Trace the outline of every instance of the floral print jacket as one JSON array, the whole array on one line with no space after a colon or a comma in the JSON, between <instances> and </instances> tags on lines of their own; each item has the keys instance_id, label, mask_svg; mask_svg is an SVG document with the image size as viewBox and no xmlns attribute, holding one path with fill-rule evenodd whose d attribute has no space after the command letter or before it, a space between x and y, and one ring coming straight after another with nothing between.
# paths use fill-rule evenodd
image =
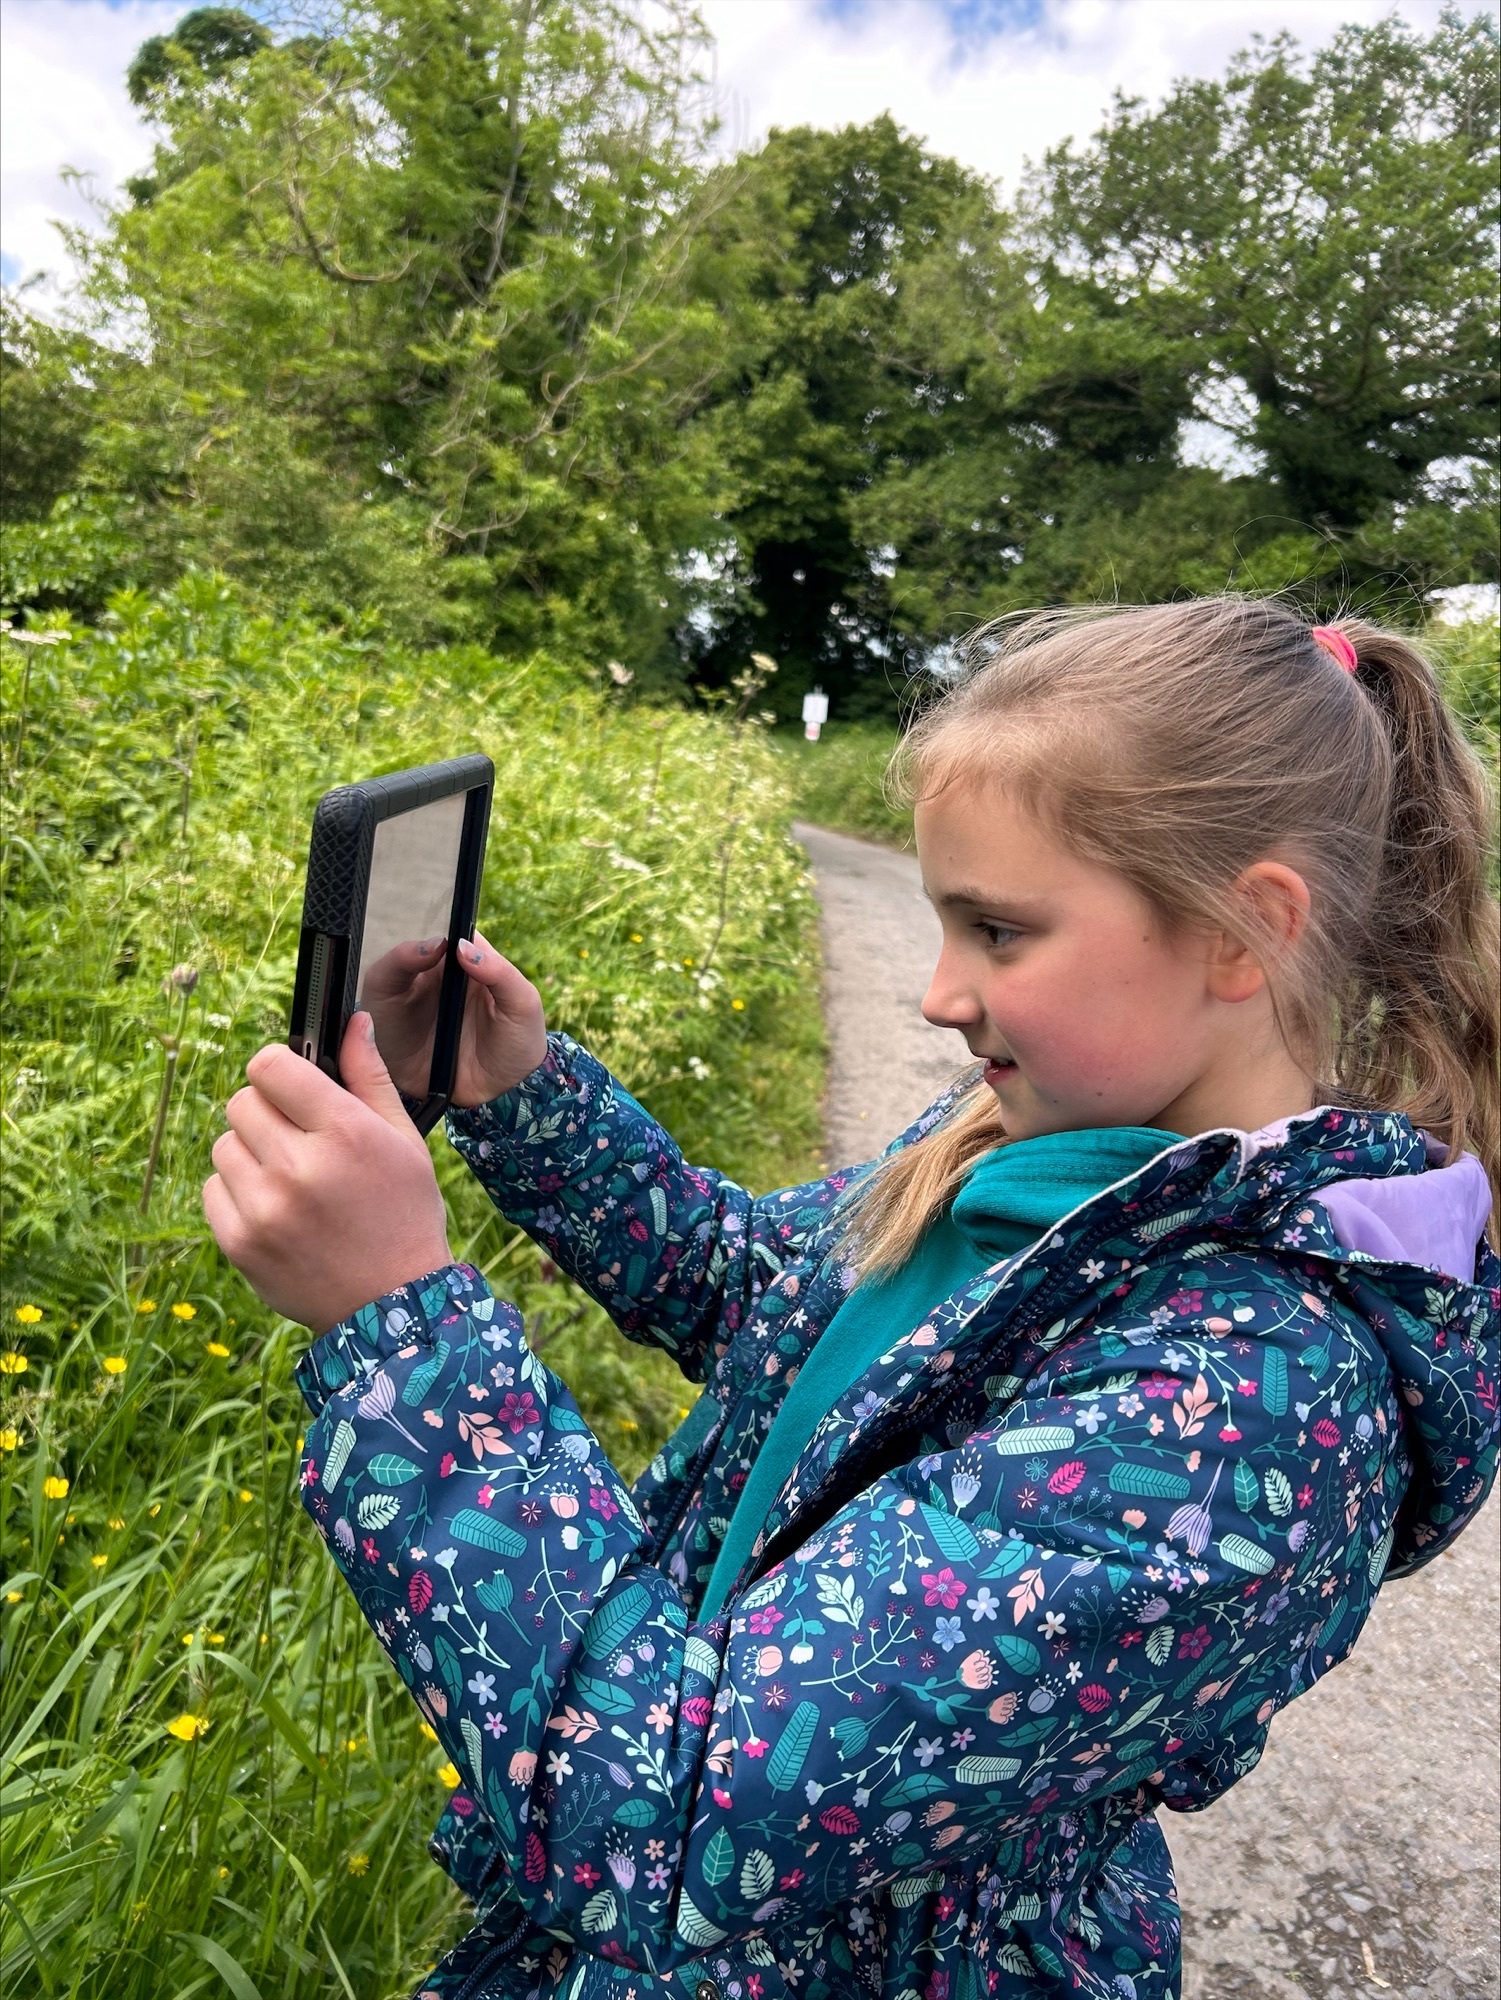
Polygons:
<instances>
[{"instance_id":1,"label":"floral print jacket","mask_svg":"<svg viewBox=\"0 0 1501 2000\"><path fill-rule=\"evenodd\" d=\"M1177 1145L1067 1216L1045 1240L954 1293L920 1327L893 1326L890 1350L829 1410L772 1512L723 1617L701 1624L695 1610L737 1494L784 1391L852 1281L835 1250L844 1174L756 1199L718 1174L689 1166L659 1125L569 1037L553 1035L545 1063L510 1094L450 1120L450 1136L494 1197L637 1340L665 1346L707 1393L628 1493L560 1380L527 1350L518 1316L467 1266L444 1268L374 1302L315 1342L298 1375L310 1408L302 1497L365 1615L461 1774L432 1851L476 1904L477 1926L421 1988L428 2000L687 2000L1083 1996L1162 2000L1178 1992L1178 1911L1156 1807L1202 1808L1257 1763L1274 1713L1349 1653L1383 1578L1428 1561L1481 1506L1496 1472L1499 1263L1482 1241L1473 1268L1454 1274L1343 1248L1318 1190L1431 1173L1430 1148L1405 1118L1323 1108L1259 1135L1216 1130ZM946 1110L943 1099L897 1143L912 1143Z\"/></svg>"}]
</instances>

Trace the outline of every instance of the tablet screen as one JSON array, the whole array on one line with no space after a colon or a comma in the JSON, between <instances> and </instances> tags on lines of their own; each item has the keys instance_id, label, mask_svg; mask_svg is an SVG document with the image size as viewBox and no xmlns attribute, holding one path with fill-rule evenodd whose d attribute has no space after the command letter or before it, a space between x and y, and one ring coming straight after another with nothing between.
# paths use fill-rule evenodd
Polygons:
<instances>
[{"instance_id":1,"label":"tablet screen","mask_svg":"<svg viewBox=\"0 0 1501 2000\"><path fill-rule=\"evenodd\" d=\"M468 794L458 792L379 822L375 831L355 1003L371 1013L378 1045L395 1072L396 1060L411 1051L414 1041L429 1048L437 1011L444 954L438 951L427 962L431 969L418 974L421 959L400 949L425 940L446 940L451 921ZM399 1079L408 1088L416 1080Z\"/></svg>"}]
</instances>

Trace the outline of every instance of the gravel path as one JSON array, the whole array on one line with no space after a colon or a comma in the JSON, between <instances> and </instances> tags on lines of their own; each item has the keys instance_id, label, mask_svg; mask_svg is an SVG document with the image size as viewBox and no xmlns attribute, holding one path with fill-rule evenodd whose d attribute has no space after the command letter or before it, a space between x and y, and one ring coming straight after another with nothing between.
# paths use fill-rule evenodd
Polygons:
<instances>
[{"instance_id":1,"label":"gravel path","mask_svg":"<svg viewBox=\"0 0 1501 2000\"><path fill-rule=\"evenodd\" d=\"M1204 1815L1163 1814L1185 1910L1185 2000L1477 2000L1501 1995L1497 1956L1501 1765L1498 1755L1498 1628L1501 1624L1501 1509L1494 1500L1449 1555L1384 1590L1353 1656L1277 1719L1261 1765ZM868 1158L923 1107L969 1057L960 1036L925 1025L919 1007L936 951L938 923L922 896L915 858L814 827L795 828L811 859L822 910L827 1016L834 1051L825 1124L831 1163Z\"/></svg>"}]
</instances>

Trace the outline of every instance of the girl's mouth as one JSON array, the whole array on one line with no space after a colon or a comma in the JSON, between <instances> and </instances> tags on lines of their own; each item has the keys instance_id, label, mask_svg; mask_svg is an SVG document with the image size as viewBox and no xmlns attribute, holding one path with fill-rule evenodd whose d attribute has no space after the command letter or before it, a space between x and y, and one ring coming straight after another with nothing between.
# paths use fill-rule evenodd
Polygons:
<instances>
[{"instance_id":1,"label":"girl's mouth","mask_svg":"<svg viewBox=\"0 0 1501 2000\"><path fill-rule=\"evenodd\" d=\"M998 1061L994 1059L986 1059L983 1072L983 1081L991 1087L1008 1080L1016 1074L1017 1066L1014 1061Z\"/></svg>"}]
</instances>

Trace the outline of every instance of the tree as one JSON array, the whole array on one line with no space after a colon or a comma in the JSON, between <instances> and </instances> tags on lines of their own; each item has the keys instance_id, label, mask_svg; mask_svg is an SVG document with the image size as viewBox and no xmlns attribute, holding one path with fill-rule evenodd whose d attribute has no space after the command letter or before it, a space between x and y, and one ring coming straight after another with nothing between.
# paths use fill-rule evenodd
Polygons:
<instances>
[{"instance_id":1,"label":"tree","mask_svg":"<svg viewBox=\"0 0 1501 2000\"><path fill-rule=\"evenodd\" d=\"M162 565L209 559L280 596L376 601L394 574L410 607L447 596L456 616L510 648L547 642L673 674L672 621L683 596L671 554L700 536L704 483L684 424L718 365L716 311L693 280L701 189L694 171L700 31L685 0L670 0L648 19L614 0L384 0L340 10L324 35L274 45L181 25L165 53L133 71L162 134L150 179L93 261L92 292L104 312L143 318L145 370L102 447L117 485L143 497Z\"/></svg>"},{"instance_id":2,"label":"tree","mask_svg":"<svg viewBox=\"0 0 1501 2000\"><path fill-rule=\"evenodd\" d=\"M1037 222L1052 254L1045 281L1070 273L1171 336L1200 343L1193 374L1198 412L1230 424L1264 461L1286 514L1322 536L1346 539L1382 522L1391 560L1403 511L1438 496L1432 481L1482 503L1463 466L1495 465L1498 181L1495 23L1449 11L1427 39L1392 17L1372 27L1343 29L1306 63L1288 36L1256 42L1221 81L1182 82L1156 112L1124 96L1091 146L1051 152L1035 189Z\"/></svg>"}]
</instances>

